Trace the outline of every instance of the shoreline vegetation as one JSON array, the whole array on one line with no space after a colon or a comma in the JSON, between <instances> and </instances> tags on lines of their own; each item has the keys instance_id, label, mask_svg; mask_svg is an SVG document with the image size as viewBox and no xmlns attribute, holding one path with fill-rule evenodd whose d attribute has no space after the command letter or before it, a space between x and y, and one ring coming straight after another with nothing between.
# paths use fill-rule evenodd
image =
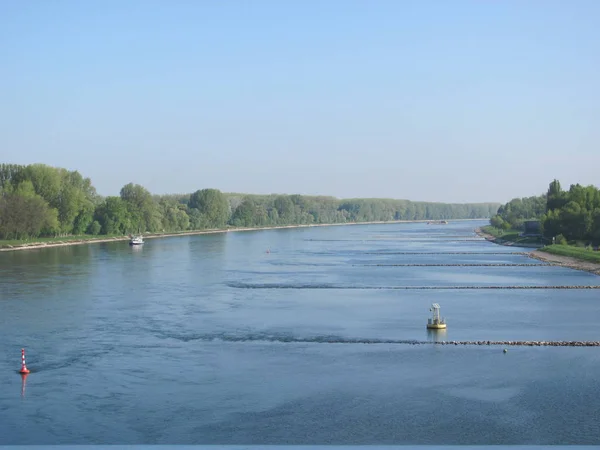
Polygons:
<instances>
[{"instance_id":1,"label":"shoreline vegetation","mask_svg":"<svg viewBox=\"0 0 600 450\"><path fill-rule=\"evenodd\" d=\"M160 233L147 233L143 234L144 239L151 239L210 234L216 234L232 232L263 231L270 230L340 226L365 225L403 223L423 223L432 222L429 220L393 220L391 221L376 221L354 222L319 224L305 224L289 225L254 227L231 227L216 229L193 230L187 231ZM127 235L105 236L93 236L85 235L83 236L73 236L61 238L50 238L27 241L23 241L12 244L4 244L0 240L0 252L41 249L86 244L127 241L131 238ZM484 220L486 218L477 218L473 219L455 219L452 221L461 221Z\"/></svg>"},{"instance_id":2,"label":"shoreline vegetation","mask_svg":"<svg viewBox=\"0 0 600 450\"><path fill-rule=\"evenodd\" d=\"M141 185L130 183L123 186L118 194L105 197L98 195L91 181L77 172L41 164L20 165L0 163L0 246L17 246L28 243L54 243L80 240L85 241L104 239L110 241L130 235L161 236L192 233L293 226L424 220L441 221L492 217L498 210L500 203L440 203L381 198L351 198L341 199L329 196L227 193L211 188L200 189L192 193L155 195Z\"/></svg>"},{"instance_id":3,"label":"shoreline vegetation","mask_svg":"<svg viewBox=\"0 0 600 450\"><path fill-rule=\"evenodd\" d=\"M541 242L541 238L533 236L520 236L521 231L512 229L504 230L498 230L490 225L476 228L475 232L480 236L491 242L501 245L525 247L530 248L540 248L544 246Z\"/></svg>"},{"instance_id":4,"label":"shoreline vegetation","mask_svg":"<svg viewBox=\"0 0 600 450\"><path fill-rule=\"evenodd\" d=\"M515 198L499 208L496 214L490 220L490 225L477 230L478 234L487 240L499 244L538 248L530 254L533 258L599 274L600 272L600 189L592 185L571 184L568 190L563 190L559 181L554 179L544 194L531 197Z\"/></svg>"},{"instance_id":5,"label":"shoreline vegetation","mask_svg":"<svg viewBox=\"0 0 600 450\"><path fill-rule=\"evenodd\" d=\"M482 227L475 229L476 234L495 244L509 246L535 248L527 254L530 258L555 265L567 267L572 269L590 272L596 275L600 275L600 254L596 254L584 249L571 246L561 245L554 245L544 246L540 244L526 243L519 243L518 240L510 240L510 238L519 235L514 233L507 233L502 237L495 236L487 232L490 227Z\"/></svg>"}]
</instances>

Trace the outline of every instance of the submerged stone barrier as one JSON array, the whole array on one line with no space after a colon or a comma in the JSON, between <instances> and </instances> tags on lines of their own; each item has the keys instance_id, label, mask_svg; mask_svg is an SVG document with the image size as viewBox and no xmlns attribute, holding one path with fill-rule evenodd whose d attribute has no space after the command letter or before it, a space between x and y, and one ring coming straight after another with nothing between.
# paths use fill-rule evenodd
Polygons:
<instances>
[{"instance_id":1,"label":"submerged stone barrier","mask_svg":"<svg viewBox=\"0 0 600 450\"><path fill-rule=\"evenodd\" d=\"M389 252L382 251L378 252L365 252L361 254L376 255L513 255L528 256L531 254L527 252L485 252L467 251L445 252Z\"/></svg>"},{"instance_id":2,"label":"submerged stone barrier","mask_svg":"<svg viewBox=\"0 0 600 450\"><path fill-rule=\"evenodd\" d=\"M446 264L442 263L409 263L405 264L353 264L353 266L374 267L520 267L543 266L562 265L557 263L485 263L453 263L455 264L450 263Z\"/></svg>"},{"instance_id":3,"label":"submerged stone barrier","mask_svg":"<svg viewBox=\"0 0 600 450\"><path fill-rule=\"evenodd\" d=\"M394 287L393 289L405 289L410 290L414 289L419 290L442 290L449 289L464 290L468 289L471 290L475 289L500 290L504 289L507 290L526 289L524 290L539 289L548 290L557 289L600 289L600 285L524 285L522 286L516 285L510 286L411 286Z\"/></svg>"},{"instance_id":4,"label":"submerged stone barrier","mask_svg":"<svg viewBox=\"0 0 600 450\"><path fill-rule=\"evenodd\" d=\"M566 347L600 347L600 341L436 341L433 342L427 342L436 345L468 345L475 346L473 345L515 346L543 346Z\"/></svg>"},{"instance_id":5,"label":"submerged stone barrier","mask_svg":"<svg viewBox=\"0 0 600 450\"><path fill-rule=\"evenodd\" d=\"M472 238L459 236L453 237L403 237L381 236L382 237L366 238L362 239L358 238L354 239L322 239L306 238L302 241L311 242L370 242L393 241L429 242L441 241L448 242L461 242L466 241L485 242L485 238Z\"/></svg>"},{"instance_id":6,"label":"submerged stone barrier","mask_svg":"<svg viewBox=\"0 0 600 450\"><path fill-rule=\"evenodd\" d=\"M391 339L347 338L336 336L324 336L296 337L288 335L267 335L259 333L254 334L234 336L222 335L205 335L185 337L179 337L173 334L169 337L186 341L193 340L200 340L212 342L219 341L238 343L251 342L277 342L291 344L346 344L351 345L355 344L376 345L404 345L421 346L425 345L484 346L503 346L506 353L506 347L514 347L518 346L531 347L600 347L600 341L571 341L513 340L477 340L461 341L429 340Z\"/></svg>"},{"instance_id":7,"label":"submerged stone barrier","mask_svg":"<svg viewBox=\"0 0 600 450\"><path fill-rule=\"evenodd\" d=\"M368 286L337 284L298 284L276 283L263 283L227 282L226 285L233 288L244 289L330 289L353 290L519 290L533 290L576 289L600 289L600 285L512 285L505 286L500 285L464 286L459 285L457 286Z\"/></svg>"}]
</instances>

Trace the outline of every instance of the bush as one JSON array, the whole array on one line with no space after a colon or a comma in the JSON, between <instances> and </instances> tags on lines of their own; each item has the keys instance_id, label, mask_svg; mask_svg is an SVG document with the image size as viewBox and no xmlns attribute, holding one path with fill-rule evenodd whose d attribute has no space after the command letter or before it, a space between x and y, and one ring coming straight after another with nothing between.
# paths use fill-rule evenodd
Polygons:
<instances>
[{"instance_id":1,"label":"bush","mask_svg":"<svg viewBox=\"0 0 600 450\"><path fill-rule=\"evenodd\" d=\"M100 234L101 228L101 226L99 222L97 221L93 221L88 228L88 234L95 235L96 235Z\"/></svg>"},{"instance_id":2,"label":"bush","mask_svg":"<svg viewBox=\"0 0 600 450\"><path fill-rule=\"evenodd\" d=\"M561 245L567 245L568 243L566 238L561 234L559 234L559 235L555 237L554 244Z\"/></svg>"}]
</instances>

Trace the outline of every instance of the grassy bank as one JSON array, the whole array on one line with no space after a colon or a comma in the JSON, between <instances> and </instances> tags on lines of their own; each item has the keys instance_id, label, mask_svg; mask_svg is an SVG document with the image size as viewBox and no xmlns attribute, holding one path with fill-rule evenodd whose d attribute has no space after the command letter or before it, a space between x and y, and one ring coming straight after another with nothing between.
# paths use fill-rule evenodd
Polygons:
<instances>
[{"instance_id":1,"label":"grassy bank","mask_svg":"<svg viewBox=\"0 0 600 450\"><path fill-rule=\"evenodd\" d=\"M122 235L105 235L101 236L89 235L71 235L73 236L57 237L41 237L33 239L17 240L0 240L0 248L4 248L17 247L31 245L47 244L71 242L88 241L92 241L100 239L111 239L126 238Z\"/></svg>"},{"instance_id":2,"label":"grassy bank","mask_svg":"<svg viewBox=\"0 0 600 450\"><path fill-rule=\"evenodd\" d=\"M124 240L129 240L129 235L76 235L61 237L43 237L25 240L0 240L0 249L3 250L27 248L32 248L46 246L76 244L99 242L104 242ZM151 238L195 234L205 234L217 232L225 232L229 229L210 230L201 230L161 233L145 233L144 238Z\"/></svg>"},{"instance_id":3,"label":"grassy bank","mask_svg":"<svg viewBox=\"0 0 600 450\"><path fill-rule=\"evenodd\" d=\"M600 274L600 252L585 248L568 245L549 245L543 246L541 243L541 238L519 237L520 230L499 230L491 226L485 226L478 229L478 234L482 235L487 239L492 242L503 245L509 245L529 247L534 247L538 248L529 255L540 260L563 265L578 270L583 270L597 274Z\"/></svg>"},{"instance_id":4,"label":"grassy bank","mask_svg":"<svg viewBox=\"0 0 600 450\"><path fill-rule=\"evenodd\" d=\"M566 245L560 245L556 244L554 245L550 245L539 249L540 251L560 256L564 256L573 258L584 261L600 264L600 252L586 249L581 247L577 247Z\"/></svg>"},{"instance_id":5,"label":"grassy bank","mask_svg":"<svg viewBox=\"0 0 600 450\"><path fill-rule=\"evenodd\" d=\"M508 244L518 246L543 246L542 241L540 237L531 237L527 236L523 237L519 234L523 231L511 229L507 230L501 230L491 226L485 226L480 228L482 232L492 237L493 242L500 244Z\"/></svg>"}]
</instances>

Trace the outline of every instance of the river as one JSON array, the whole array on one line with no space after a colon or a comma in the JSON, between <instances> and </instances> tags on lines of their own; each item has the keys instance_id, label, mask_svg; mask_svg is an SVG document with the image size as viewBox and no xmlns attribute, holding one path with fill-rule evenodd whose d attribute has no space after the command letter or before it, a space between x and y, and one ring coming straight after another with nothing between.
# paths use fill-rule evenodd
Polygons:
<instances>
[{"instance_id":1,"label":"river","mask_svg":"<svg viewBox=\"0 0 600 450\"><path fill-rule=\"evenodd\" d=\"M471 444L599 444L600 347L510 347L505 354L500 346L455 346L426 344L439 340L600 340L600 291L585 289L402 289L406 287L447 287L599 285L599 276L545 264L516 253L528 250L499 246L479 239L472 230L484 222L468 221L437 225L421 223L340 226L242 232L154 239L138 248L119 242L0 253L0 444ZM449 326L445 332L428 332L425 327L432 302L438 302ZM18 373L23 346L31 372L24 380Z\"/></svg>"}]
</instances>

